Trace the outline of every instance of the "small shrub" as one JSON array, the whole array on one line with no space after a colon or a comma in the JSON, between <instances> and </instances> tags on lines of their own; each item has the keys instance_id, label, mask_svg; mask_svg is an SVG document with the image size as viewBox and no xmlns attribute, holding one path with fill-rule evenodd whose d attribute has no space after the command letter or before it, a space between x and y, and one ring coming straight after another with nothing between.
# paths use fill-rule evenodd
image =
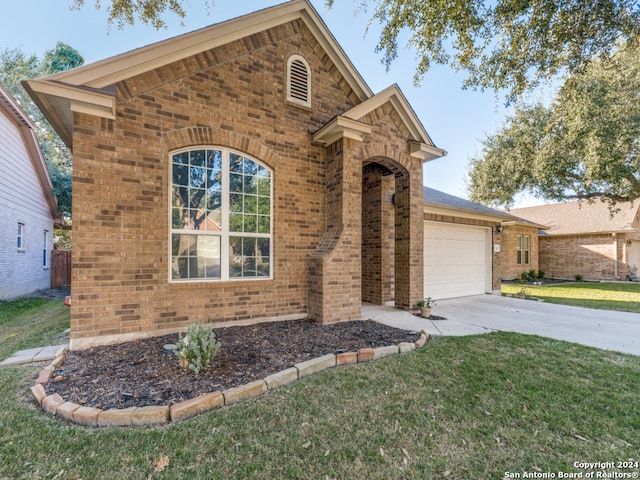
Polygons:
<instances>
[{"instance_id":1,"label":"small shrub","mask_svg":"<svg viewBox=\"0 0 640 480\"><path fill-rule=\"evenodd\" d=\"M537 278L537 274L536 270L533 270L533 269L529 271L527 275L529 280L532 281L536 279Z\"/></svg>"},{"instance_id":2,"label":"small shrub","mask_svg":"<svg viewBox=\"0 0 640 480\"><path fill-rule=\"evenodd\" d=\"M545 275L545 272L541 270L538 270L537 274L537 278L540 279L544 279Z\"/></svg>"},{"instance_id":3,"label":"small shrub","mask_svg":"<svg viewBox=\"0 0 640 480\"><path fill-rule=\"evenodd\" d=\"M574 276L576 282L581 282L583 280L583 276L580 274L576 274L575 277Z\"/></svg>"},{"instance_id":4,"label":"small shrub","mask_svg":"<svg viewBox=\"0 0 640 480\"><path fill-rule=\"evenodd\" d=\"M524 283L529 281L529 274L526 272L522 272L520 276L520 280Z\"/></svg>"},{"instance_id":5,"label":"small shrub","mask_svg":"<svg viewBox=\"0 0 640 480\"><path fill-rule=\"evenodd\" d=\"M188 368L196 374L198 374L209 366L216 356L221 346L220 342L216 341L215 335L212 329L201 324L191 323L188 328L186 335L179 334L179 338L175 352L180 360L180 366L183 368Z\"/></svg>"}]
</instances>

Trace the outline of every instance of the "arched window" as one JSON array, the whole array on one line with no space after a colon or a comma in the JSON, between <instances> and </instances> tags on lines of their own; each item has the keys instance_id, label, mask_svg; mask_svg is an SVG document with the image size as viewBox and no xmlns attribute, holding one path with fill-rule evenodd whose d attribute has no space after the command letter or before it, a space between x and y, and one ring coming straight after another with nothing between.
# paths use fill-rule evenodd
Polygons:
<instances>
[{"instance_id":1,"label":"arched window","mask_svg":"<svg viewBox=\"0 0 640 480\"><path fill-rule=\"evenodd\" d=\"M288 59L287 66L287 101L288 101L311 108L311 71L308 63L304 58L299 55L293 55Z\"/></svg>"},{"instance_id":2,"label":"arched window","mask_svg":"<svg viewBox=\"0 0 640 480\"><path fill-rule=\"evenodd\" d=\"M267 279L272 277L272 171L257 161L231 150L222 148L197 148L173 153L170 158L172 167L170 227L171 234L170 281L205 281L256 278Z\"/></svg>"}]
</instances>

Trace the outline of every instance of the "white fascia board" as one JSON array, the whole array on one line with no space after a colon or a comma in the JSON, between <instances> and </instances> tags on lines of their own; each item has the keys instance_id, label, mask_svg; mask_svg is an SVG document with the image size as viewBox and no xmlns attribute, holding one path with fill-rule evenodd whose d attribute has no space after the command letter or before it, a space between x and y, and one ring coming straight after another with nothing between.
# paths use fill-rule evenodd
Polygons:
<instances>
[{"instance_id":1,"label":"white fascia board","mask_svg":"<svg viewBox=\"0 0 640 480\"><path fill-rule=\"evenodd\" d=\"M465 209L457 208L429 202L424 202L423 209L424 213L448 216L456 216L462 218L494 222L502 223L505 218L504 216L492 215Z\"/></svg>"},{"instance_id":2,"label":"white fascia board","mask_svg":"<svg viewBox=\"0 0 640 480\"><path fill-rule=\"evenodd\" d=\"M74 86L51 81L47 79L37 79L23 82L23 84L49 122L67 146L72 149L73 127L73 112L85 113L104 118L115 119L116 108L115 103L115 96L100 92L96 92Z\"/></svg>"},{"instance_id":3,"label":"white fascia board","mask_svg":"<svg viewBox=\"0 0 640 480\"><path fill-rule=\"evenodd\" d=\"M103 117L114 119L116 111L115 102L115 96L100 92L92 91L74 86L57 82L53 82L46 79L40 79L38 80L29 80L28 84L32 91L41 96L47 96L63 98L68 100L71 105L84 105L86 109L92 108L96 113L92 114Z\"/></svg>"},{"instance_id":4,"label":"white fascia board","mask_svg":"<svg viewBox=\"0 0 640 480\"><path fill-rule=\"evenodd\" d=\"M327 53L340 72L347 80L362 102L373 96L373 92L351 62L342 48L315 9L310 3L305 0L300 2L308 6L302 10L302 18L307 26Z\"/></svg>"},{"instance_id":5,"label":"white fascia board","mask_svg":"<svg viewBox=\"0 0 640 480\"><path fill-rule=\"evenodd\" d=\"M409 141L410 151L410 155L415 158L421 159L423 163L439 158L443 157L447 155L447 151L443 150L432 145L427 144L422 142L413 141Z\"/></svg>"},{"instance_id":6,"label":"white fascia board","mask_svg":"<svg viewBox=\"0 0 640 480\"><path fill-rule=\"evenodd\" d=\"M333 143L340 138L350 138L362 142L365 134L370 134L372 130L371 126L362 122L339 116L332 120L315 133L313 134L312 141L327 146Z\"/></svg>"},{"instance_id":7,"label":"white fascia board","mask_svg":"<svg viewBox=\"0 0 640 480\"><path fill-rule=\"evenodd\" d=\"M47 78L75 85L82 85L94 88L104 88L126 79L254 34L298 19L302 19L357 94L363 100L371 96L371 91L330 32L311 4L305 0L295 0L289 2L216 24L182 35L165 40L119 55L65 72L53 75Z\"/></svg>"},{"instance_id":8,"label":"white fascia board","mask_svg":"<svg viewBox=\"0 0 640 480\"><path fill-rule=\"evenodd\" d=\"M103 88L118 82L180 60L248 36L252 34L300 18L298 4L304 2L290 2L281 6L289 8L276 9L272 11L268 9L230 20L162 41L56 75L49 78L76 85L83 85L95 88Z\"/></svg>"},{"instance_id":9,"label":"white fascia board","mask_svg":"<svg viewBox=\"0 0 640 480\"><path fill-rule=\"evenodd\" d=\"M15 99L1 83L0 86L0 103L4 111L18 124L32 129L35 128L32 120Z\"/></svg>"},{"instance_id":10,"label":"white fascia board","mask_svg":"<svg viewBox=\"0 0 640 480\"><path fill-rule=\"evenodd\" d=\"M509 221L504 221L502 222L502 226L518 226L536 228L540 230L546 230L550 228L550 227L545 225L539 224L532 222L528 222L517 220L511 220Z\"/></svg>"},{"instance_id":11,"label":"white fascia board","mask_svg":"<svg viewBox=\"0 0 640 480\"><path fill-rule=\"evenodd\" d=\"M420 145L424 145L424 148L412 148L412 156L419 158L426 161L445 156L447 152L436 147L420 121L400 89L397 84L393 84L367 100L345 112L343 116L356 120L362 120L363 117L388 102L390 102L409 130L411 138L410 140Z\"/></svg>"}]
</instances>

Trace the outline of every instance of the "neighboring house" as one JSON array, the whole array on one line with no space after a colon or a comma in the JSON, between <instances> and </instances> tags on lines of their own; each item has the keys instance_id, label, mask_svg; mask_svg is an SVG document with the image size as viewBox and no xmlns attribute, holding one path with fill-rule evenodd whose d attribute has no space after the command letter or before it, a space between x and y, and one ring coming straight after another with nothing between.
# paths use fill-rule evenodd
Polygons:
<instances>
[{"instance_id":1,"label":"neighboring house","mask_svg":"<svg viewBox=\"0 0 640 480\"><path fill-rule=\"evenodd\" d=\"M625 280L632 270L640 265L640 202L631 203L620 203L616 207L619 211L612 216L607 204L599 201L592 203L574 201L512 210L511 213L534 222L544 223L549 228L539 235L539 265L548 277L571 279L580 274L584 279L599 280Z\"/></svg>"},{"instance_id":2,"label":"neighboring house","mask_svg":"<svg viewBox=\"0 0 640 480\"><path fill-rule=\"evenodd\" d=\"M50 287L50 253L53 247L53 231L56 220L57 203L53 195L51 181L34 132L34 125L27 115L5 88L0 84L0 182L0 299L9 299Z\"/></svg>"},{"instance_id":3,"label":"neighboring house","mask_svg":"<svg viewBox=\"0 0 640 480\"><path fill-rule=\"evenodd\" d=\"M523 220L507 213L429 188L424 187L424 274L425 294L438 299L486 293L499 293L501 280L515 279L525 272L538 269L537 256L537 232L545 226Z\"/></svg>"},{"instance_id":4,"label":"neighboring house","mask_svg":"<svg viewBox=\"0 0 640 480\"><path fill-rule=\"evenodd\" d=\"M424 294L422 164L447 153L436 147L396 84L373 94L308 1L296 0L68 71L24 83L29 93L73 153L74 171L73 233L74 243L70 347L77 348L184 330L191 321L223 325L306 318L325 323L360 319L363 299L383 303L388 299L381 288L370 293L370 270L379 270L381 280L393 269L393 297L398 308L413 309ZM382 239L388 222L394 223L393 257L383 251ZM387 188L394 192L391 206Z\"/></svg>"}]
</instances>

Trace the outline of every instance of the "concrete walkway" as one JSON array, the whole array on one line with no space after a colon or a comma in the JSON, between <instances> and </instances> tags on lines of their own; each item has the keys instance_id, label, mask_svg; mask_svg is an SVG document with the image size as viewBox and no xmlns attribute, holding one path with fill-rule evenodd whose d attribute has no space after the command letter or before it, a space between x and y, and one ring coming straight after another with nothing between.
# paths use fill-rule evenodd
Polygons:
<instances>
[{"instance_id":1,"label":"concrete walkway","mask_svg":"<svg viewBox=\"0 0 640 480\"><path fill-rule=\"evenodd\" d=\"M428 320L391 307L363 304L362 309L363 318L377 321L394 327L417 331L425 330L431 335L456 336L482 334L494 331L506 331L537 335L605 349L640 355L640 314L573 307L492 295L480 295L439 301L432 313L446 320ZM59 350L68 345L58 345L20 351L0 363L0 367L53 360Z\"/></svg>"},{"instance_id":2,"label":"concrete walkway","mask_svg":"<svg viewBox=\"0 0 640 480\"><path fill-rule=\"evenodd\" d=\"M19 351L14 354L0 363L0 367L4 366L19 365L38 362L50 361L56 358L58 351L62 348L67 347L67 344L63 345L40 347Z\"/></svg>"},{"instance_id":3,"label":"concrete walkway","mask_svg":"<svg viewBox=\"0 0 640 480\"><path fill-rule=\"evenodd\" d=\"M423 329L432 335L442 335L447 336L480 334L495 331L506 331L537 335L605 349L640 355L640 314L634 313L580 308L492 295L482 295L438 301L432 313L447 320L427 320L390 307L384 307L367 304L363 305L363 317L372 319L388 325L418 331Z\"/></svg>"}]
</instances>

